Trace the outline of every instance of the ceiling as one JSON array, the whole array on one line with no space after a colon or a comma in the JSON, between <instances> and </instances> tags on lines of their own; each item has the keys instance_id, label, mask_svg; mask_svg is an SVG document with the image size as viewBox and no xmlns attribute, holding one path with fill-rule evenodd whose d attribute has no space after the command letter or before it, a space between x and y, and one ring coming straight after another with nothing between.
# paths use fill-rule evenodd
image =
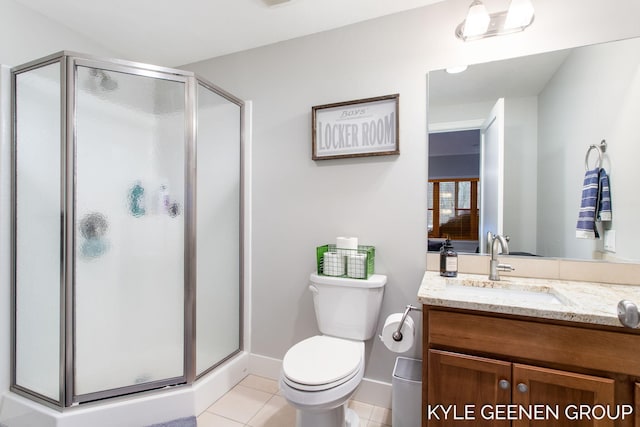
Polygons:
<instances>
[{"instance_id":1,"label":"ceiling","mask_svg":"<svg viewBox=\"0 0 640 427\"><path fill-rule=\"evenodd\" d=\"M81 34L115 52L123 58L166 66L177 66L323 31L439 2L444 0L292 0L276 6L268 6L269 0L20 0L15 1Z\"/></svg>"},{"instance_id":2,"label":"ceiling","mask_svg":"<svg viewBox=\"0 0 640 427\"><path fill-rule=\"evenodd\" d=\"M467 70L459 74L449 74L442 70L429 72L429 101L431 106L467 104L490 101L494 103L497 97L510 97L514 98L537 95L541 92L571 51L569 49L490 62L470 65Z\"/></svg>"}]
</instances>

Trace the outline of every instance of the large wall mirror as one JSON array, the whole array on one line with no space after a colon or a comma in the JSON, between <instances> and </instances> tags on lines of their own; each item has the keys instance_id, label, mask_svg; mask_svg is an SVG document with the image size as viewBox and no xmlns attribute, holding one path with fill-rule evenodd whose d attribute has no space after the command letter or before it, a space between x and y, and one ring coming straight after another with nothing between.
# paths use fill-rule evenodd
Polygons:
<instances>
[{"instance_id":1,"label":"large wall mirror","mask_svg":"<svg viewBox=\"0 0 640 427\"><path fill-rule=\"evenodd\" d=\"M485 230L510 236L509 246L512 254L579 259L640 262L640 38L636 38L469 66L466 71L454 74L441 70L429 72L429 225L429 249L437 249L444 237L450 236L458 252L486 252ZM585 158L592 144L598 144L605 139L608 145L600 163L609 175L612 206L612 221L597 224L600 239L576 238L576 229L585 173ZM586 160L594 168L599 157L597 151L592 150Z\"/></svg>"}]
</instances>

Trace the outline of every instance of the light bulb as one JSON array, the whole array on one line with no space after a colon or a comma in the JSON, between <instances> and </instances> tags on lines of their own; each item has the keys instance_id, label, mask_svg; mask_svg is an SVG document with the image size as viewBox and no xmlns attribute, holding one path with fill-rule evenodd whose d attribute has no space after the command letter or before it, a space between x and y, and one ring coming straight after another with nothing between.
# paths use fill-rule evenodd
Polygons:
<instances>
[{"instance_id":1,"label":"light bulb","mask_svg":"<svg viewBox=\"0 0 640 427\"><path fill-rule=\"evenodd\" d=\"M474 0L471 4L465 21L463 34L465 38L468 37L478 36L483 34L487 31L490 21L490 17L483 3L478 0Z\"/></svg>"},{"instance_id":2,"label":"light bulb","mask_svg":"<svg viewBox=\"0 0 640 427\"><path fill-rule=\"evenodd\" d=\"M450 74L455 74L460 73L465 71L468 67L467 65L458 65L454 66L451 66L446 68L446 72Z\"/></svg>"},{"instance_id":3,"label":"light bulb","mask_svg":"<svg viewBox=\"0 0 640 427\"><path fill-rule=\"evenodd\" d=\"M511 0L504 27L506 29L511 29L527 27L532 22L534 15L534 9L530 0Z\"/></svg>"}]
</instances>

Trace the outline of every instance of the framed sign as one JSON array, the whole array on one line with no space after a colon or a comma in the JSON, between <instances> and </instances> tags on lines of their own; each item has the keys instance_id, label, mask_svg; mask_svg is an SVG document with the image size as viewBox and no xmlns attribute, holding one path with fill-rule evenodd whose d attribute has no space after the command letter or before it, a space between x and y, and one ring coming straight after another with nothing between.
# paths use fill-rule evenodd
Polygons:
<instances>
[{"instance_id":1,"label":"framed sign","mask_svg":"<svg viewBox=\"0 0 640 427\"><path fill-rule=\"evenodd\" d=\"M319 160L368 156L391 155L399 155L399 118L398 114L399 94L317 106L312 107L312 160Z\"/></svg>"}]
</instances>

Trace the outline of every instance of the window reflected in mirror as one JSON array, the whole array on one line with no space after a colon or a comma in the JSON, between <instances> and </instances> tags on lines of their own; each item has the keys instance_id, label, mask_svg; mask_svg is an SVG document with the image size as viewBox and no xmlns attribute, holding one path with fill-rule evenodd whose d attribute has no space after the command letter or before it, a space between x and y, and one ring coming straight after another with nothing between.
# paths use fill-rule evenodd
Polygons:
<instances>
[{"instance_id":1,"label":"window reflected in mirror","mask_svg":"<svg viewBox=\"0 0 640 427\"><path fill-rule=\"evenodd\" d=\"M480 129L473 129L431 133L429 137L428 216L428 246L430 251L438 251L447 237L451 240L455 250L463 252L476 252L479 245L480 195Z\"/></svg>"},{"instance_id":2,"label":"window reflected in mirror","mask_svg":"<svg viewBox=\"0 0 640 427\"><path fill-rule=\"evenodd\" d=\"M428 237L432 239L471 240L478 240L479 200L478 184L480 180L476 179L429 180L428 187Z\"/></svg>"}]
</instances>

